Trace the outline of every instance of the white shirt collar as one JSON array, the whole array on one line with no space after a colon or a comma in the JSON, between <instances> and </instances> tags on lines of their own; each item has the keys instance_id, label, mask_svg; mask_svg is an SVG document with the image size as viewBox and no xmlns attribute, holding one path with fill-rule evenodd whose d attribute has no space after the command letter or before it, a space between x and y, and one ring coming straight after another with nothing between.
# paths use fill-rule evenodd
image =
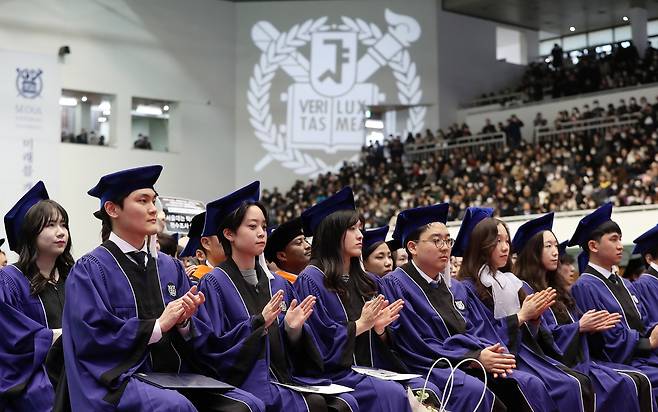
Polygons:
<instances>
[{"instance_id":1,"label":"white shirt collar","mask_svg":"<svg viewBox=\"0 0 658 412\"><path fill-rule=\"evenodd\" d=\"M119 249L125 254L130 253L128 252L139 251L136 248L113 232L111 232L108 240L109 240L116 244ZM143 247L139 250L151 255L152 256L157 259L158 256L155 242L156 240L156 235L146 237Z\"/></svg>"},{"instance_id":2,"label":"white shirt collar","mask_svg":"<svg viewBox=\"0 0 658 412\"><path fill-rule=\"evenodd\" d=\"M411 263L421 276L429 284L436 281L437 282L442 278L446 284L446 285L449 289L450 285L450 276L447 276L443 273L439 273L439 276L437 276L437 279L433 279L430 277L417 266L413 260L414 259L410 259ZM449 264L446 268L446 272L450 272L450 267Z\"/></svg>"},{"instance_id":3,"label":"white shirt collar","mask_svg":"<svg viewBox=\"0 0 658 412\"><path fill-rule=\"evenodd\" d=\"M605 269L602 267L591 262L589 262L589 265L601 274L607 279L609 279L612 273L610 270Z\"/></svg>"},{"instance_id":4,"label":"white shirt collar","mask_svg":"<svg viewBox=\"0 0 658 412\"><path fill-rule=\"evenodd\" d=\"M651 262L650 265L654 270L658 271L658 264L657 264L653 262Z\"/></svg>"}]
</instances>

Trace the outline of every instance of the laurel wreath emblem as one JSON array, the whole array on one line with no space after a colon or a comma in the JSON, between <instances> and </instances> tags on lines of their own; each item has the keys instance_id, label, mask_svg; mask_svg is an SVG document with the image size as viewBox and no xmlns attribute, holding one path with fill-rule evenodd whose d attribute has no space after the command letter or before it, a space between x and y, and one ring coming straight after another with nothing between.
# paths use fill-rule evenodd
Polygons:
<instances>
[{"instance_id":1,"label":"laurel wreath emblem","mask_svg":"<svg viewBox=\"0 0 658 412\"><path fill-rule=\"evenodd\" d=\"M374 45L383 35L380 29L375 24L342 16L340 25L327 25L327 17L309 19L301 24L294 25L289 31L280 33L268 22L260 22L254 28L256 35L266 45L258 61L254 66L247 93L247 109L250 115L249 120L261 145L267 152L267 157L256 165L257 172L269 162L269 156L297 174L311 176L331 171L336 172L344 162L341 161L334 165L327 165L320 157L310 155L287 145L285 125L277 125L273 121L270 109L270 88L276 72L285 61L286 72L297 80L308 80L310 68L309 63L296 49L310 42L312 33L336 29L357 33L358 41L367 46ZM422 92L416 66L411 60L408 50L403 49L387 63L395 76L399 102L405 105L413 105L421 102ZM410 109L406 125L406 130L415 134L423 130L426 107L418 106ZM358 159L358 154L349 159L352 161Z\"/></svg>"}]
</instances>

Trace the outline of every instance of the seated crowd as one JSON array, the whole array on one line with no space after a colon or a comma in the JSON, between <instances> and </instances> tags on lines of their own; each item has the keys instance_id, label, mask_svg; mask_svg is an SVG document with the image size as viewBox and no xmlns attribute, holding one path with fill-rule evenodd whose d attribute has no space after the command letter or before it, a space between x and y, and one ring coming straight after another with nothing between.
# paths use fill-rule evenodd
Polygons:
<instances>
[{"instance_id":1,"label":"seated crowd","mask_svg":"<svg viewBox=\"0 0 658 412\"><path fill-rule=\"evenodd\" d=\"M612 219L613 203L607 202L580 220L568 241L560 245L552 231L554 212L529 220L513 234L494 208L470 206L464 210L458 235L452 239L445 223L457 213L449 203L431 200L417 207L406 205L397 215L395 226L364 230L365 215L376 213L343 182L333 181L328 193L274 229L257 181L212 201L193 219L185 248L177 257L167 237L156 238L159 231L156 184L163 167L154 164L104 175L87 193L101 201L93 215L100 220L102 243L74 262L68 214L39 181L3 218L9 246L20 258L0 271L0 410L24 411L284 411L403 412L432 411L652 411L658 394L658 280L658 224L633 241L645 263L644 273L633 283L618 276L623 247L622 230ZM565 246L579 247L579 277L574 283L566 269ZM180 260L192 257L199 265L186 271Z\"/></svg>"},{"instance_id":2,"label":"seated crowd","mask_svg":"<svg viewBox=\"0 0 658 412\"><path fill-rule=\"evenodd\" d=\"M360 162L343 164L338 173L327 173L305 181L297 181L288 191L264 190L262 198L274 223L282 223L296 216L311 205L324 199L339 188L348 185L354 188L356 198L364 206L366 227L377 227L387 224L398 210L446 201L450 206L449 219L462 219L467 206L491 206L502 216L588 209L598 206L608 199L618 206L653 204L658 200L658 138L655 107L646 103L646 114L637 124L571 133L563 123L564 132L538 145L520 142L518 146L459 148L427 154L420 160L407 160L399 138L390 139L385 145L376 144L363 150ZM584 108L576 120L601 111ZM622 104L614 110L624 110Z\"/></svg>"},{"instance_id":3,"label":"seated crowd","mask_svg":"<svg viewBox=\"0 0 658 412\"><path fill-rule=\"evenodd\" d=\"M508 88L498 93L489 93L481 96L481 101L487 104L494 103L509 104L510 100L517 102L541 101L549 97L554 98L658 82L658 51L648 44L644 57L640 57L636 48L631 42L620 42L612 45L610 51L597 51L597 47L588 47L575 62L556 44L551 53L545 60L528 64L518 86ZM516 93L520 93L522 97L511 97Z\"/></svg>"}]
</instances>

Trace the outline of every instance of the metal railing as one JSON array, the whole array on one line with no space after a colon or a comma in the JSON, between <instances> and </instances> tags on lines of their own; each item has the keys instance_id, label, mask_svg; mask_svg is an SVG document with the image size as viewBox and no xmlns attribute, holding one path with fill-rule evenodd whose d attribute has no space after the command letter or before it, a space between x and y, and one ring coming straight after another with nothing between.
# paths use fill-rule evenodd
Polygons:
<instances>
[{"instance_id":1,"label":"metal railing","mask_svg":"<svg viewBox=\"0 0 658 412\"><path fill-rule=\"evenodd\" d=\"M502 146L506 146L506 135L502 132L494 132L496 133L481 134L461 137L453 140L445 140L423 143L404 144L405 155L412 160L424 157L422 156L439 152L446 152L460 148L477 148L484 146L498 145Z\"/></svg>"},{"instance_id":2,"label":"metal railing","mask_svg":"<svg viewBox=\"0 0 658 412\"><path fill-rule=\"evenodd\" d=\"M489 105L494 104L500 104L501 106L505 106L513 104L522 104L526 97L524 93L520 92L515 92L513 93L501 94L497 94L493 96L484 97L465 102L461 104L461 108L471 108Z\"/></svg>"},{"instance_id":3,"label":"metal railing","mask_svg":"<svg viewBox=\"0 0 658 412\"><path fill-rule=\"evenodd\" d=\"M553 140L566 133L570 133L590 131L603 131L611 127L620 127L634 125L638 123L640 116L640 112L630 113L619 116L604 117L600 117L577 121L558 122L557 127L551 128L547 126L535 126L533 134L533 139L534 143L540 143Z\"/></svg>"}]
</instances>

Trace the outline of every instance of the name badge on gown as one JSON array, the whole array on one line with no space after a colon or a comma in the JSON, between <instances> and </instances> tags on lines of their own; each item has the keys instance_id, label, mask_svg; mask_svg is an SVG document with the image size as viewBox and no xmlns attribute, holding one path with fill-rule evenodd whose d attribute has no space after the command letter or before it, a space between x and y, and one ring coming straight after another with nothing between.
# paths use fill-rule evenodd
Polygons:
<instances>
[{"instance_id":1,"label":"name badge on gown","mask_svg":"<svg viewBox=\"0 0 658 412\"><path fill-rule=\"evenodd\" d=\"M456 300L455 302L455 306L458 310L463 311L465 310L465 306L464 302L460 300Z\"/></svg>"},{"instance_id":2,"label":"name badge on gown","mask_svg":"<svg viewBox=\"0 0 658 412\"><path fill-rule=\"evenodd\" d=\"M173 282L169 282L167 285L167 290L169 294L172 298L175 298L177 294L176 286L175 286Z\"/></svg>"}]
</instances>

